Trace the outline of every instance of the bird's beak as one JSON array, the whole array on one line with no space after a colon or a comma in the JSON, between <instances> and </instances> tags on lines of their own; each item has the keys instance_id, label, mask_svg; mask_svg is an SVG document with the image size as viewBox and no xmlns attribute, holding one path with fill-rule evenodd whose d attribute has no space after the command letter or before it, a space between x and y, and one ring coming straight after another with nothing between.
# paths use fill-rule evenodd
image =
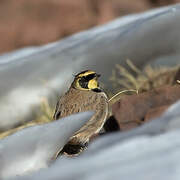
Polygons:
<instances>
[{"instance_id":1,"label":"bird's beak","mask_svg":"<svg viewBox=\"0 0 180 180\"><path fill-rule=\"evenodd\" d=\"M100 74L96 74L96 75L98 79L101 75Z\"/></svg>"}]
</instances>

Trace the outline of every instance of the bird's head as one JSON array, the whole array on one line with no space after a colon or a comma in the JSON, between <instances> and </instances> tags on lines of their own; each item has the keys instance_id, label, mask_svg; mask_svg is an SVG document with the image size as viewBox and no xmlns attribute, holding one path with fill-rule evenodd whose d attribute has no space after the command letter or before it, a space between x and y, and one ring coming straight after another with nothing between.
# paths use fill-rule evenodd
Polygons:
<instances>
[{"instance_id":1,"label":"bird's head","mask_svg":"<svg viewBox=\"0 0 180 180\"><path fill-rule=\"evenodd\" d=\"M101 92L98 81L98 79L100 76L100 74L98 74L95 72L90 70L86 70L81 72L76 75L75 76L74 80L72 84L72 87L76 89L83 90L91 90L97 92Z\"/></svg>"}]
</instances>

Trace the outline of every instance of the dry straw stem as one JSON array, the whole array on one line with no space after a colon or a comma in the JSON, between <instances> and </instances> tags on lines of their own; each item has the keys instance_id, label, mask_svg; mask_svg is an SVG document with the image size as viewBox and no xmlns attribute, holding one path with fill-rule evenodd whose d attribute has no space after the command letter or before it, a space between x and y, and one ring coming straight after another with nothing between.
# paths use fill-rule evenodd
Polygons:
<instances>
[{"instance_id":1,"label":"dry straw stem","mask_svg":"<svg viewBox=\"0 0 180 180\"><path fill-rule=\"evenodd\" d=\"M138 94L138 90L128 89L130 90L123 90L119 92L114 95L108 100L109 104L109 106L113 106L111 105L113 104L119 100L122 96L128 93L129 94L130 93L134 93Z\"/></svg>"},{"instance_id":2,"label":"dry straw stem","mask_svg":"<svg viewBox=\"0 0 180 180\"><path fill-rule=\"evenodd\" d=\"M123 90L119 92L114 95L108 100L109 106L109 111L108 116L109 118L112 114L112 105L116 102L120 100L122 96L123 97L125 95L131 95L135 93L138 94L138 90L128 89L130 90Z\"/></svg>"},{"instance_id":3,"label":"dry straw stem","mask_svg":"<svg viewBox=\"0 0 180 180\"><path fill-rule=\"evenodd\" d=\"M10 129L4 132L0 133L0 139L5 138L5 137L10 135L22 129L32 126L40 124L44 124L42 123L33 122L29 122L16 128Z\"/></svg>"}]
</instances>

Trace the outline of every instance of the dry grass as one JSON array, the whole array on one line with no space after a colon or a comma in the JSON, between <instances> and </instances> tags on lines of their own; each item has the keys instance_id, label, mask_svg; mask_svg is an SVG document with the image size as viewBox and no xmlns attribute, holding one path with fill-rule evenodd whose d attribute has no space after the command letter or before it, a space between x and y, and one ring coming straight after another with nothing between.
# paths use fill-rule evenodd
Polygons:
<instances>
[{"instance_id":1,"label":"dry grass","mask_svg":"<svg viewBox=\"0 0 180 180\"><path fill-rule=\"evenodd\" d=\"M52 117L54 112L54 108L52 108L49 104L47 99L46 98L42 98L41 103L41 107L42 115L38 116L37 117L36 119L29 122L27 122L23 124L18 127L11 129L8 130L4 132L0 133L0 139L1 139L14 133L20 130L28 127L37 125L51 122L52 121L53 121Z\"/></svg>"},{"instance_id":2,"label":"dry grass","mask_svg":"<svg viewBox=\"0 0 180 180\"><path fill-rule=\"evenodd\" d=\"M132 72L131 74L127 69L122 66L118 64L116 65L114 70L112 71L112 75L110 79L114 88L118 93L114 95L112 95L111 91L109 94L111 98L110 98L109 102L110 106L110 115L111 113L111 105L117 101L124 95L131 95L135 93L140 93L144 91L147 91L156 87L159 87L163 85L172 84L175 76L179 67L170 68L168 67L153 68L149 66L146 66L143 71L139 70L130 60L127 60L127 63ZM20 130L28 127L46 123L53 121L52 117L54 112L54 107L51 107L47 99L46 98L42 98L41 106L41 110L42 114L35 119L30 122L25 123L18 127L11 129L8 130L2 133L0 133L0 138L3 138L16 132ZM180 80L178 80L177 83L180 83Z\"/></svg>"},{"instance_id":3,"label":"dry grass","mask_svg":"<svg viewBox=\"0 0 180 180\"><path fill-rule=\"evenodd\" d=\"M143 71L139 70L130 60L127 60L127 64L132 72L131 74L127 69L122 66L118 64L117 64L115 68L112 72L112 76L111 76L110 80L112 83L114 88L119 90L126 89L133 89L138 90L139 94L141 92L147 91L164 85L172 85L176 74L179 68L179 66L170 68L171 67L165 67L153 68L150 66L146 66Z\"/></svg>"},{"instance_id":4,"label":"dry grass","mask_svg":"<svg viewBox=\"0 0 180 180\"><path fill-rule=\"evenodd\" d=\"M130 72L125 68L122 66L118 64L116 65L114 70L112 71L112 75L110 78L110 80L116 93L117 94L113 95L110 94L110 98L112 96L109 101L109 115L113 114L112 113L112 104L113 104L119 100L125 95L131 95L135 93L140 93L146 91L163 86L164 85L172 85L174 82L175 77L178 70L179 70L180 66L169 68L171 67L165 67L153 68L150 66L146 66L142 71L135 66L130 60L126 60L127 64L131 72ZM176 83L180 83L178 79Z\"/></svg>"}]
</instances>

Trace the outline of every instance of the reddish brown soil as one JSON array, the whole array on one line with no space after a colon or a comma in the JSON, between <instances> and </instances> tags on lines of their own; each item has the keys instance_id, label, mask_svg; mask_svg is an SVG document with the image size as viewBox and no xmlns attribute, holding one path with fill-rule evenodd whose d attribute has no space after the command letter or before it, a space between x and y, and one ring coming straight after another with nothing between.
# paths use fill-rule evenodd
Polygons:
<instances>
[{"instance_id":1,"label":"reddish brown soil","mask_svg":"<svg viewBox=\"0 0 180 180\"><path fill-rule=\"evenodd\" d=\"M168 85L170 86L164 86L144 93L132 95L130 96L125 96L120 100L116 103L114 104L112 108L113 114L119 126L120 130L127 130L138 126L139 125L143 124L145 122L158 117L172 104L176 102L176 101L180 99L180 85L176 85L172 86Z\"/></svg>"},{"instance_id":2,"label":"reddish brown soil","mask_svg":"<svg viewBox=\"0 0 180 180\"><path fill-rule=\"evenodd\" d=\"M117 17L131 13L141 12L154 7L164 5L175 3L180 0L135 0L131 1L125 0L37 0L33 0L29 1L25 0L0 0L0 53L8 51L26 46L35 45L39 45L54 41L79 31L85 30L97 25L105 23Z\"/></svg>"}]
</instances>

